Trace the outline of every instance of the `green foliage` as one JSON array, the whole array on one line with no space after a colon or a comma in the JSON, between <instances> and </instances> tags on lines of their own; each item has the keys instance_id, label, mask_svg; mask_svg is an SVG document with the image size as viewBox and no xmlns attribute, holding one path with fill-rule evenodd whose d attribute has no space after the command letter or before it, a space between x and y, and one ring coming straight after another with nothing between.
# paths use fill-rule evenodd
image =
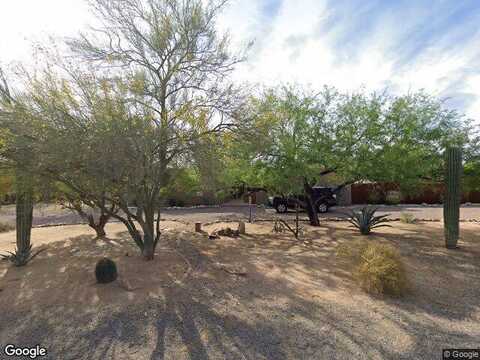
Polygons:
<instances>
[{"instance_id":1,"label":"green foliage","mask_svg":"<svg viewBox=\"0 0 480 360\"><path fill-rule=\"evenodd\" d=\"M424 179L440 179L443 167L442 150L445 144L468 143L471 123L456 113L445 109L441 102L421 92L404 96L393 97L386 94L367 94L361 92L346 95L328 87L316 93L292 87L284 87L276 89L267 89L259 98L252 98L245 110L246 128L243 138L238 138L232 153L232 166L239 165L239 173L248 168L247 174L256 174L255 182L279 192L294 192L302 189L303 178L318 179L321 173L332 171L345 182L361 180L384 183L397 183L404 194L408 194L415 190Z\"/></svg>"},{"instance_id":2,"label":"green foliage","mask_svg":"<svg viewBox=\"0 0 480 360\"><path fill-rule=\"evenodd\" d=\"M416 217L412 214L410 213L402 212L400 215L400 221L403 223L409 224L413 224L417 222L417 221Z\"/></svg>"},{"instance_id":3,"label":"green foliage","mask_svg":"<svg viewBox=\"0 0 480 360\"><path fill-rule=\"evenodd\" d=\"M447 248L456 248L459 235L459 222L461 197L462 157L461 149L457 147L448 147L445 152L446 171L445 178L445 185L446 191L444 201L444 225L446 245Z\"/></svg>"},{"instance_id":4,"label":"green foliage","mask_svg":"<svg viewBox=\"0 0 480 360\"><path fill-rule=\"evenodd\" d=\"M0 204L2 201L4 196L7 195L14 193L15 185L15 178L12 170L7 168L7 169L2 168L2 166L0 163Z\"/></svg>"},{"instance_id":5,"label":"green foliage","mask_svg":"<svg viewBox=\"0 0 480 360\"><path fill-rule=\"evenodd\" d=\"M348 261L355 279L364 290L368 293L379 295L385 294L395 296L402 296L408 291L408 283L404 264L397 250L392 245L381 244L373 242L356 241L346 244L342 244L337 251L337 256L342 259Z\"/></svg>"},{"instance_id":6,"label":"green foliage","mask_svg":"<svg viewBox=\"0 0 480 360\"><path fill-rule=\"evenodd\" d=\"M104 258L97 262L95 269L95 273L96 279L98 283L104 284L112 282L116 280L118 275L117 272L117 268L115 263L112 259Z\"/></svg>"},{"instance_id":7,"label":"green foliage","mask_svg":"<svg viewBox=\"0 0 480 360\"><path fill-rule=\"evenodd\" d=\"M193 169L184 168L186 169L170 169L170 176L172 180L167 186L162 188L160 193L160 197L165 200L168 206L182 206L191 205L194 197L196 196L200 189L200 183L197 172Z\"/></svg>"},{"instance_id":8,"label":"green foliage","mask_svg":"<svg viewBox=\"0 0 480 360\"><path fill-rule=\"evenodd\" d=\"M464 169L462 187L466 192L480 191L480 160L470 161L465 164Z\"/></svg>"},{"instance_id":9,"label":"green foliage","mask_svg":"<svg viewBox=\"0 0 480 360\"><path fill-rule=\"evenodd\" d=\"M377 190L372 190L368 195L368 202L371 204L379 204L383 203L383 199L384 199L383 195Z\"/></svg>"},{"instance_id":10,"label":"green foliage","mask_svg":"<svg viewBox=\"0 0 480 360\"><path fill-rule=\"evenodd\" d=\"M0 233L7 232L14 230L15 230L15 226L12 224L5 222L0 222Z\"/></svg>"},{"instance_id":11,"label":"green foliage","mask_svg":"<svg viewBox=\"0 0 480 360\"><path fill-rule=\"evenodd\" d=\"M385 219L390 215L388 214L375 216L375 212L379 209L372 207L367 206L360 209L360 211L356 210L352 210L348 215L348 220L353 226L359 230L362 235L366 235L370 234L371 230L380 227L389 227L391 226L385 223L389 220Z\"/></svg>"}]
</instances>

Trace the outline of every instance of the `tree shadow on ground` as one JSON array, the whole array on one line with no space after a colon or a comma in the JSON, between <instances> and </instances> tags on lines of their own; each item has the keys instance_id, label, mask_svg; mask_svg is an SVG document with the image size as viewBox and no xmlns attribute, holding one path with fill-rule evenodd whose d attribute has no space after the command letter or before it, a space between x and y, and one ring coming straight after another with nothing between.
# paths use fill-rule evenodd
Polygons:
<instances>
[{"instance_id":1,"label":"tree shadow on ground","mask_svg":"<svg viewBox=\"0 0 480 360\"><path fill-rule=\"evenodd\" d=\"M404 256L413 279L413 292L404 299L375 298L366 295L357 289L349 273L336 258L335 251L338 244L363 237L343 225L335 223L306 229L305 241L298 241L288 234L272 234L269 229L235 239L225 238L210 240L204 236L179 231L165 232L155 262L143 263L126 232L101 244L88 235L53 244L29 267L18 269L9 268L2 275L0 264L0 307L6 310L1 319L0 342L27 345L41 344L49 348L49 358L60 359L386 359L439 358L442 347L475 345L480 333L478 322L478 289L472 289L468 298L449 295L448 287L440 282L444 276L465 288L470 281L478 281L478 237L473 229L465 232L461 251L443 253L441 228L397 224L393 230L387 229L372 234L366 241L382 241L394 244ZM94 284L93 269L96 260L105 254L119 262L120 272L141 268L136 274L121 274L142 287L129 291L115 283L104 286ZM247 276L231 275L214 266L217 262L242 264L247 270ZM189 261L190 272L187 278L180 276L188 270L177 252ZM464 280L456 278L466 273Z\"/></svg>"}]
</instances>

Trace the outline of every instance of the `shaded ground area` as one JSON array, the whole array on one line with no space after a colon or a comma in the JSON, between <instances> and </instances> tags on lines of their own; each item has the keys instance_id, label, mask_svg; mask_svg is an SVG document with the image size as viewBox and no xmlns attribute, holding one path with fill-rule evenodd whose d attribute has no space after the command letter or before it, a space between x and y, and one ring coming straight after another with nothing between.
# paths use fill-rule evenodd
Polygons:
<instances>
[{"instance_id":1,"label":"shaded ground area","mask_svg":"<svg viewBox=\"0 0 480 360\"><path fill-rule=\"evenodd\" d=\"M247 236L210 240L204 235L191 232L191 226L175 222L163 222L162 243L153 262L143 263L121 224L108 224L109 240L97 241L86 225L33 229L33 243L48 247L30 266L22 269L10 268L6 262L0 262L0 344L42 345L48 348L50 359L439 359L442 347L476 348L480 334L480 270L480 225L463 223L460 250L448 251L444 248L441 223L402 224L395 222L393 228L383 228L365 241L389 242L399 249L405 259L412 290L404 300L368 297L357 288L343 264L337 261L335 250L338 245L360 237L342 222L325 223L319 228L305 227L305 243L296 241L289 234L272 234L272 223L247 224ZM117 261L121 275L119 281L105 286L96 285L93 276L94 263L105 254ZM217 264L239 264L247 270L247 276L232 275L222 270ZM14 233L0 234L0 251L13 248ZM213 224L205 227L209 232L226 224Z\"/></svg>"},{"instance_id":2,"label":"shaded ground area","mask_svg":"<svg viewBox=\"0 0 480 360\"><path fill-rule=\"evenodd\" d=\"M190 223L199 222L205 223L222 220L245 220L249 219L250 213L250 209L248 205L229 205L227 206L184 208L167 208L162 210L161 215L162 219L169 220L177 220ZM63 209L60 206L40 204L35 207L34 212L33 225L37 226L57 224L74 224L83 223L82 219L75 213L69 210ZM402 212L411 213L418 219L423 220L439 220L443 219L443 207L440 205L430 205L426 206L416 205L408 205L390 206L380 205L378 212L380 214L390 214L392 219L398 219ZM288 218L294 218L294 212L292 211L286 214L277 214L274 209L259 207L252 207L252 214L253 218L258 220L265 219L271 219L275 217ZM461 207L460 216L461 220L476 220L480 221L480 203ZM345 217L344 213L352 209L361 208L357 205L348 207L333 207L327 214L320 214L320 218ZM15 205L0 207L0 221L15 223ZM306 221L307 218L305 213L301 213L302 220Z\"/></svg>"}]
</instances>

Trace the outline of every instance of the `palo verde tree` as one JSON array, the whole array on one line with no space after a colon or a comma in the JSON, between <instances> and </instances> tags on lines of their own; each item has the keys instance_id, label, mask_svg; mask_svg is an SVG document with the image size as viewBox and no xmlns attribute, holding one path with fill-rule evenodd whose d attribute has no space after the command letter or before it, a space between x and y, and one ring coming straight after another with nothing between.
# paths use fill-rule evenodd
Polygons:
<instances>
[{"instance_id":1,"label":"palo verde tree","mask_svg":"<svg viewBox=\"0 0 480 360\"><path fill-rule=\"evenodd\" d=\"M468 137L470 123L454 112L444 108L441 102L422 93L393 97L386 94L366 94L362 92L344 95L333 89L325 88L316 94L297 88L287 88L268 90L250 103L251 111L247 112L246 122L250 128L250 136L245 137L250 145L243 147L248 156L241 155L240 159L250 158L249 166L260 169L265 182L283 182L291 194L298 190L298 185L290 177L302 178L307 211L312 225L318 225L318 218L311 194L312 187L320 176L334 172L346 184L362 180L397 183L402 189L411 189L425 180L440 180L443 172L442 151L447 144L464 144L470 141Z\"/></svg>"},{"instance_id":2,"label":"palo verde tree","mask_svg":"<svg viewBox=\"0 0 480 360\"><path fill-rule=\"evenodd\" d=\"M322 171L321 152L313 156L311 145L311 131L315 119L321 119L321 113L327 106L322 107L314 96L297 89L285 87L281 89L269 89L259 98L252 98L244 113L246 114L245 125L238 137L242 139L231 146L234 161L230 162L235 169L235 164L251 170L236 171L246 174L254 174L262 179L256 181L271 191L282 194L304 194L303 200L298 198L299 205L305 208L309 216L311 225L318 226L317 204L315 204L312 195L312 181Z\"/></svg>"},{"instance_id":3,"label":"palo verde tree","mask_svg":"<svg viewBox=\"0 0 480 360\"><path fill-rule=\"evenodd\" d=\"M124 223L146 260L152 260L160 236L159 213L161 189L176 179L170 177L169 167L180 157L186 157L202 137L220 132L229 126L236 110L237 92L226 78L240 59L228 53L228 38L217 33L214 21L225 2L193 0L121 0L95 0L90 2L104 26L69 42L70 49L89 65L86 73L84 64L54 76L48 73L40 78L33 91L29 93L30 102L26 109L40 119L35 127L41 135L37 142L47 150L42 163L42 172L63 183L82 198ZM76 143L64 150L64 161L58 161L59 153L51 147L53 137L57 136L58 144L74 135ZM93 180L96 185L87 190L86 179ZM114 205L122 211L113 213L109 205ZM136 206L134 210L131 206L132 200Z\"/></svg>"},{"instance_id":4,"label":"palo verde tree","mask_svg":"<svg viewBox=\"0 0 480 360\"><path fill-rule=\"evenodd\" d=\"M19 105L17 97L10 88L4 71L0 67L0 162L1 160L0 168L14 169L16 202L16 250L8 255L2 255L10 260L16 266L24 266L37 255L40 251L32 252L31 235L33 212L34 178L28 172L34 167L35 157L35 152L33 148L28 145L29 141L21 136L15 137L12 136L5 124L17 122L16 110ZM14 155L14 161L7 155L9 147L8 143L13 141L17 150Z\"/></svg>"},{"instance_id":5,"label":"palo verde tree","mask_svg":"<svg viewBox=\"0 0 480 360\"><path fill-rule=\"evenodd\" d=\"M360 93L342 95L334 113L327 128L332 129L329 165L331 169L349 181L364 180L380 183L395 183L405 192L409 192L425 181L441 181L443 177L443 150L447 145L458 144L465 144L470 141L468 134L471 128L471 123L455 112L445 108L442 102L422 92L403 96L392 97L385 93L367 95Z\"/></svg>"}]
</instances>

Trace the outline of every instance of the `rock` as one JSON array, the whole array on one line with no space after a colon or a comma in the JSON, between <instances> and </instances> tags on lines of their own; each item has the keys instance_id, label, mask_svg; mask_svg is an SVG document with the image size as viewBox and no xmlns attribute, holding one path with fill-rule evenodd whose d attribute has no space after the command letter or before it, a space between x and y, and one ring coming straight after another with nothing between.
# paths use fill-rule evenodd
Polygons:
<instances>
[{"instance_id":1,"label":"rock","mask_svg":"<svg viewBox=\"0 0 480 360\"><path fill-rule=\"evenodd\" d=\"M216 268L224 271L230 274L242 276L246 276L247 274L246 268L242 266L237 264L227 264L215 262L214 265Z\"/></svg>"},{"instance_id":2,"label":"rock","mask_svg":"<svg viewBox=\"0 0 480 360\"><path fill-rule=\"evenodd\" d=\"M238 237L240 234L239 230L234 230L228 227L217 230L216 230L212 233L209 236L210 239L216 239L220 237L220 236L231 237Z\"/></svg>"}]
</instances>

